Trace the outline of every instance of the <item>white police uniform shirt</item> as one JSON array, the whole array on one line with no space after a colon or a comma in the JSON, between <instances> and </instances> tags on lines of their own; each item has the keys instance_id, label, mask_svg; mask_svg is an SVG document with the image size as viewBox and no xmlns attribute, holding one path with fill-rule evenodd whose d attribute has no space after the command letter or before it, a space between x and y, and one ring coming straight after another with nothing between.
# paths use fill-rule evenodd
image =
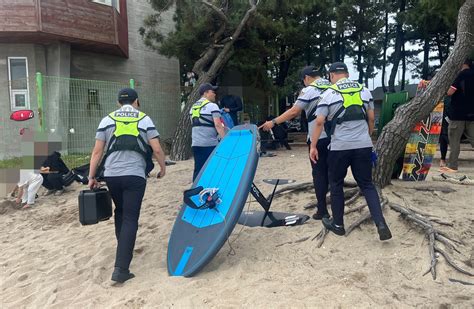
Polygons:
<instances>
[{"instance_id":1,"label":"white police uniform shirt","mask_svg":"<svg viewBox=\"0 0 474 309\"><path fill-rule=\"evenodd\" d=\"M356 120L354 121L346 121L340 124L336 125L334 133L331 137L330 150L333 151L346 150L373 147L373 143L369 134L368 125L367 121L363 120ZM322 115L326 117L326 120L332 120L336 113L343 104L343 98L341 94L333 89L329 88L322 95L316 111L316 115ZM360 94L366 111L374 109L374 104L372 96L369 90L364 87ZM349 81L346 77L338 81L336 84L343 83ZM339 115L340 118L344 113L344 112Z\"/></svg>"},{"instance_id":2,"label":"white police uniform shirt","mask_svg":"<svg viewBox=\"0 0 474 309\"><path fill-rule=\"evenodd\" d=\"M210 147L218 145L218 133L215 127L205 126L193 126L192 129L192 146L201 147ZM214 123L214 119L221 118L221 113L219 107L216 103L210 102L201 108L200 112L200 116L210 122ZM206 98L202 98L197 101L193 105L200 105ZM189 113L191 121L192 123L192 108ZM201 119L199 119L200 123L209 124Z\"/></svg>"},{"instance_id":3,"label":"white police uniform shirt","mask_svg":"<svg viewBox=\"0 0 474 309\"><path fill-rule=\"evenodd\" d=\"M315 101L319 100L323 91L316 87L309 85L302 90L299 95L294 105L304 110L308 119L310 115L309 115L311 107ZM315 124L315 119L308 123L308 131L307 140L309 143ZM325 131L323 131L320 136L319 139L327 138L327 135Z\"/></svg>"},{"instance_id":4,"label":"white police uniform shirt","mask_svg":"<svg viewBox=\"0 0 474 309\"><path fill-rule=\"evenodd\" d=\"M146 162L142 154L135 151L125 150L127 151L116 151L111 153L107 158L104 167L105 167L104 174L105 177L129 176L138 176L144 178L146 178L145 174ZM115 121L107 115L101 121L96 132L96 139L106 142L106 149L108 149L108 145L115 130ZM149 139L158 138L159 134L153 122L149 116L146 116L138 122L139 133L147 144ZM133 112L138 113L138 110L128 104L115 111L118 112Z\"/></svg>"}]
</instances>

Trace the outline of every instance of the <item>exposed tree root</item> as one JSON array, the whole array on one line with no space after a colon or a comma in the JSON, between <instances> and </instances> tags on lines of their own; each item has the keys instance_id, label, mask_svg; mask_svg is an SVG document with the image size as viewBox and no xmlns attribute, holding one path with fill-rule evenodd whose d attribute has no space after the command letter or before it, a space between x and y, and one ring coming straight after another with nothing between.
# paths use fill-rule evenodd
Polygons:
<instances>
[{"instance_id":1,"label":"exposed tree root","mask_svg":"<svg viewBox=\"0 0 474 309\"><path fill-rule=\"evenodd\" d=\"M413 190L425 192L428 191L432 192L436 192L438 191L444 193L450 193L458 191L449 187L432 186L428 187L425 186L421 187L422 186L418 187L408 188Z\"/></svg>"},{"instance_id":2,"label":"exposed tree root","mask_svg":"<svg viewBox=\"0 0 474 309\"><path fill-rule=\"evenodd\" d=\"M313 240L317 239L316 247L319 248L321 247L324 242L326 236L329 232L329 230L324 227L323 227L319 233L314 237L310 240L315 241Z\"/></svg>"},{"instance_id":3,"label":"exposed tree root","mask_svg":"<svg viewBox=\"0 0 474 309\"><path fill-rule=\"evenodd\" d=\"M285 186L285 187L275 191L274 198L278 197L282 195L282 193L288 192L297 193L295 192L305 191L313 188L314 187L313 182L306 182L301 184L291 185ZM269 195L267 198L268 198L271 196Z\"/></svg>"},{"instance_id":4,"label":"exposed tree root","mask_svg":"<svg viewBox=\"0 0 474 309\"><path fill-rule=\"evenodd\" d=\"M361 192L358 190L353 190L354 193L351 192L352 196L348 197L345 196L345 206L348 206L356 202L359 197L361 196Z\"/></svg>"},{"instance_id":5,"label":"exposed tree root","mask_svg":"<svg viewBox=\"0 0 474 309\"><path fill-rule=\"evenodd\" d=\"M364 211L358 219L351 224L346 230L345 236L347 237L355 228L360 226L363 223L372 218L369 211ZM388 201L382 194L380 190L378 190L380 198L381 198L381 203L382 211L388 202ZM360 209L361 209L368 205L364 204L362 208L361 206ZM349 212L344 212L347 213Z\"/></svg>"},{"instance_id":6,"label":"exposed tree root","mask_svg":"<svg viewBox=\"0 0 474 309\"><path fill-rule=\"evenodd\" d=\"M346 201L346 205L349 205L355 202L360 195L359 190L358 188L351 188L344 191L344 197ZM304 209L309 209L316 208L317 204L317 202L312 202L304 206ZM327 194L326 201L327 205L331 204L330 196L328 195Z\"/></svg>"},{"instance_id":7,"label":"exposed tree root","mask_svg":"<svg viewBox=\"0 0 474 309\"><path fill-rule=\"evenodd\" d=\"M309 239L311 237L309 236L305 237L304 237L300 239L294 241L290 241L279 244L278 244L274 247L278 247L289 244L293 244L303 242Z\"/></svg>"},{"instance_id":8,"label":"exposed tree root","mask_svg":"<svg viewBox=\"0 0 474 309\"><path fill-rule=\"evenodd\" d=\"M317 248L320 248L324 242L325 238L329 231L323 226L321 230L316 236L312 238L313 242L316 238L318 241L316 245ZM356 200L361 196L358 188L355 188L358 190L352 190L350 194L353 194L351 195L348 194L349 198L345 201L346 205L349 204L355 203ZM348 209L345 213L345 214L353 212L361 209L365 207L367 205L363 205L350 209Z\"/></svg>"},{"instance_id":9,"label":"exposed tree root","mask_svg":"<svg viewBox=\"0 0 474 309\"><path fill-rule=\"evenodd\" d=\"M274 194L274 198L281 196L284 193L297 193L302 191L313 190L314 190L314 186L313 182L307 182L299 184L284 186L286 187L276 190ZM360 190L356 187L350 182L345 182L343 187L348 188L348 189L344 191L345 198L348 198L348 196L352 196L357 192ZM267 198L271 197L269 195ZM306 207L309 208L311 207Z\"/></svg>"},{"instance_id":10,"label":"exposed tree root","mask_svg":"<svg viewBox=\"0 0 474 309\"><path fill-rule=\"evenodd\" d=\"M463 241L457 239L434 227L432 223L448 226L453 226L453 224L431 216L430 214L424 214L420 211L409 208L406 199L402 196L394 192L391 192L402 199L407 206L405 207L388 201L383 195L381 191L379 191L382 209L387 205L393 210L400 213L403 218L421 227L424 231L429 241L430 267L423 275L430 273L435 281L437 276L436 269L438 262L437 254L442 255L450 266L461 273L470 276L474 276L474 273L459 266L449 254L444 249L439 246L439 243L443 244L446 249L462 254L456 245L464 245ZM366 211L347 228L345 236L347 236L357 227L371 218L369 211ZM317 240L316 244L317 248L321 247L329 231L324 226L321 230L312 240ZM358 189L346 200L346 205L355 202L361 195ZM344 211L346 214L361 210L368 205L364 204Z\"/></svg>"},{"instance_id":11,"label":"exposed tree root","mask_svg":"<svg viewBox=\"0 0 474 309\"><path fill-rule=\"evenodd\" d=\"M463 245L462 241L454 239L450 236L434 227L432 221L425 217L409 209L394 203L389 203L390 208L400 213L404 219L414 223L419 226L422 227L429 240L429 251L431 260L430 267L424 275L431 272L433 279L436 279L436 266L438 261L436 255L436 253L442 254L448 264L456 270L468 276L474 276L473 272L465 270L456 264L451 256L443 249L439 247L438 243L442 243L446 247L460 253L455 244Z\"/></svg>"}]
</instances>

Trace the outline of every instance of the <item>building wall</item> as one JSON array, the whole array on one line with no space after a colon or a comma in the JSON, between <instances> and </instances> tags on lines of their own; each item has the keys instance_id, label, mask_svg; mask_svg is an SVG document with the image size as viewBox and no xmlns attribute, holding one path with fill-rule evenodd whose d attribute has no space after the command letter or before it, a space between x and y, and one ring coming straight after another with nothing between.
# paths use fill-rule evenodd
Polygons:
<instances>
[{"instance_id":1,"label":"building wall","mask_svg":"<svg viewBox=\"0 0 474 309\"><path fill-rule=\"evenodd\" d=\"M150 113L149 107L159 105L162 112L150 115L159 129L161 134L168 137L173 134L178 118L180 109L179 84L179 59L169 59L146 47L138 31L142 24L145 17L152 12L151 5L145 0L127 1L129 44L129 59L119 57L75 50L71 51L71 78L114 81L126 83L131 79L135 80L142 108L146 112ZM163 15L162 30L168 32L175 28L171 13Z\"/></svg>"},{"instance_id":2,"label":"building wall","mask_svg":"<svg viewBox=\"0 0 474 309\"><path fill-rule=\"evenodd\" d=\"M72 44L77 48L96 52L101 51L121 56L128 56L127 27L127 17L126 0L119 0L120 14L113 7L86 0L0 0L0 43L28 43L49 44L58 41L66 41Z\"/></svg>"},{"instance_id":3,"label":"building wall","mask_svg":"<svg viewBox=\"0 0 474 309\"><path fill-rule=\"evenodd\" d=\"M48 76L117 82L109 84L117 88L112 90L114 95L103 96L104 91L100 92L99 100L107 101L99 112L105 116L115 105L115 94L133 78L136 82L136 88L139 93L142 109L152 117L162 136L169 137L174 133L180 110L179 93L179 63L177 59L168 59L149 49L144 45L138 31L144 19L152 10L147 0L128 0L127 4L128 24L129 58L93 52L88 52L75 48L75 45L58 41L46 44L22 44L0 43L0 99L0 123L8 122L8 130L0 124L0 159L18 154L18 147L15 143L19 131L23 126L38 127L38 118L25 122L7 121L11 112L9 96L7 57L27 57L30 82L29 88L31 107L36 113L38 109L34 81L35 73L40 72ZM95 112L85 128L84 121L88 114L86 109L80 123L71 112L72 107L77 108L86 103L76 98L87 98L87 89L74 88L70 82L65 83L64 79L58 82L50 81L44 90L46 119L46 128L49 132L52 129L63 132L63 143L70 145L82 145L85 138L93 143L95 130L100 118ZM171 31L174 26L171 13L164 15L162 29L166 32ZM74 152L90 151L90 146L86 145L81 149L73 149ZM66 132L71 128L82 134L72 135Z\"/></svg>"},{"instance_id":4,"label":"building wall","mask_svg":"<svg viewBox=\"0 0 474 309\"><path fill-rule=\"evenodd\" d=\"M1 20L0 25L0 31L34 31L38 30L37 2L38 0L0 0L0 16Z\"/></svg>"},{"instance_id":5,"label":"building wall","mask_svg":"<svg viewBox=\"0 0 474 309\"><path fill-rule=\"evenodd\" d=\"M6 154L14 154L18 153L20 145L20 129L25 128L35 129L38 125L38 117L24 122L14 122L9 119L11 112L10 96L8 78L8 57L27 57L29 82L28 84L29 92L30 108L37 111L36 96L34 83L36 62L36 48L34 44L0 44L0 150L0 159L4 158ZM34 116L37 116L36 111Z\"/></svg>"}]
</instances>

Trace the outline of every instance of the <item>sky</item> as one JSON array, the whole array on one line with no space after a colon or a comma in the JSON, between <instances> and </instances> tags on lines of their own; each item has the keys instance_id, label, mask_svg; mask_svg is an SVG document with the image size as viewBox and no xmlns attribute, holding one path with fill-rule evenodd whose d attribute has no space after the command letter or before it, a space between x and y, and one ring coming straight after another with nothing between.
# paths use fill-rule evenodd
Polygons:
<instances>
[{"instance_id":1,"label":"sky","mask_svg":"<svg viewBox=\"0 0 474 309\"><path fill-rule=\"evenodd\" d=\"M354 63L354 58L346 58L345 61L348 67L351 79L358 79L359 74ZM381 80L382 76L382 70L379 69L379 71L373 79L369 79L369 83L368 88L372 90L383 85ZM419 78L415 78L410 70L410 66L407 65L406 79L408 79L410 84L417 83L419 82ZM390 64L385 67L386 73L385 82L387 86L393 64ZM413 45L406 42L406 51L413 49L419 48L419 46ZM398 82L399 78L401 78L402 71L401 67L401 60L400 63L399 68L396 79L396 85ZM389 55L394 51L390 47L387 51L387 55ZM418 56L419 59L422 60L422 51ZM430 63L433 65L436 63Z\"/></svg>"}]
</instances>

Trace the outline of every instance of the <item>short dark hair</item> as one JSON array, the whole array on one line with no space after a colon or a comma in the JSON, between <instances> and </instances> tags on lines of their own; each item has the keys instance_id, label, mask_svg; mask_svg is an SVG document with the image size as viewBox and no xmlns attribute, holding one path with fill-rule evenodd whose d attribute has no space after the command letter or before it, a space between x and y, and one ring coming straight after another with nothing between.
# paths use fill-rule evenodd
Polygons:
<instances>
[{"instance_id":1,"label":"short dark hair","mask_svg":"<svg viewBox=\"0 0 474 309\"><path fill-rule=\"evenodd\" d=\"M133 100L119 100L119 102L118 100L119 104L124 105L131 105L133 104L135 100L131 101Z\"/></svg>"}]
</instances>

